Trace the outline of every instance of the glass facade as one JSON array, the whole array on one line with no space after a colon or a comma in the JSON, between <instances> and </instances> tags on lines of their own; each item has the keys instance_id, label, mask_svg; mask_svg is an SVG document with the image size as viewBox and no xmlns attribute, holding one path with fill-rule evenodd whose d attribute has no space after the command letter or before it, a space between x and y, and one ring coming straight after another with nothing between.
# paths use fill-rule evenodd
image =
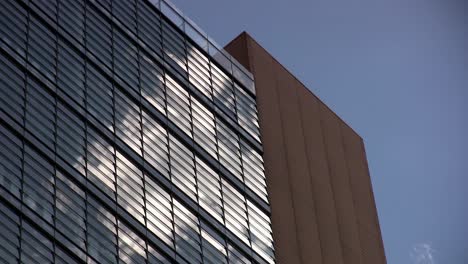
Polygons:
<instances>
[{"instance_id":1,"label":"glass facade","mask_svg":"<svg viewBox=\"0 0 468 264\"><path fill-rule=\"evenodd\" d=\"M252 76L166 1L129 0L5 0L0 3L0 261L7 263L273 263L275 259L256 105Z\"/></svg>"}]
</instances>

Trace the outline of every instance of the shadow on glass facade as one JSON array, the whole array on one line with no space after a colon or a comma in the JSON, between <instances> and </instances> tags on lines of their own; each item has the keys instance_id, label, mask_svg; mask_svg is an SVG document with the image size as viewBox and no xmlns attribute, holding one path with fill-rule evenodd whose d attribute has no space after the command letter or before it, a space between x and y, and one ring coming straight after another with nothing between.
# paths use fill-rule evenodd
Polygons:
<instances>
[{"instance_id":1,"label":"shadow on glass facade","mask_svg":"<svg viewBox=\"0 0 468 264\"><path fill-rule=\"evenodd\" d=\"M0 2L0 218L0 260L10 263L275 263L274 252L254 88L249 74L219 50L209 50L211 42L207 41L205 47L195 37L197 30L164 1L116 0L91 1L83 0L6 0ZM179 17L184 29L175 22Z\"/></svg>"}]
</instances>

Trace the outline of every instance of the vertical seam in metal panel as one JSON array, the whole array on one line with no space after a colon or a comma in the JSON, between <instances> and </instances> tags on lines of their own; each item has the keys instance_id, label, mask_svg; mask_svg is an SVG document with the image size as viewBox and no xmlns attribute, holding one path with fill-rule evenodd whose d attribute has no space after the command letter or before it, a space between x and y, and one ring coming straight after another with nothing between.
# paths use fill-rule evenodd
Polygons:
<instances>
[{"instance_id":1,"label":"vertical seam in metal panel","mask_svg":"<svg viewBox=\"0 0 468 264\"><path fill-rule=\"evenodd\" d=\"M338 234L340 242L343 262L346 263L346 261L344 253L344 242L342 237L340 225L339 216L336 204L335 192L333 183L332 182L332 176L330 163L329 158L329 150L327 142L325 137L324 122L322 118L321 102L317 100L317 109L319 117L320 128L322 136L322 141L325 151L325 155L326 155L325 159L327 166L329 178L329 183L331 188L333 201L335 212L337 227Z\"/></svg>"},{"instance_id":2,"label":"vertical seam in metal panel","mask_svg":"<svg viewBox=\"0 0 468 264\"><path fill-rule=\"evenodd\" d=\"M288 175L284 175L287 177L288 185L288 195L290 196L291 202L291 206L293 213L293 219L295 227L295 236L296 244L299 245L299 241L297 237L298 230L297 229L297 224L295 211L291 188L289 177L289 168L286 157L283 158L285 158L287 173ZM281 126L281 138L283 147L285 147L282 120L281 115L278 118L280 122ZM253 56L252 54L250 57L249 55L249 62L252 62L251 65L251 69L253 73L255 78L256 69L255 68L255 63L253 63ZM253 47L251 44L251 39L247 36L246 35L246 40L248 49ZM279 99L277 95L276 101L277 102L269 102L273 105L277 104L276 105L278 108L278 113L279 111ZM303 260L302 259L302 255L299 247L295 249L298 255L299 253L299 259ZM274 79L274 87L271 87L271 89L275 89L277 94L277 88L276 90L277 83L277 79L273 77ZM273 66L273 60L274 59L270 58L271 69L269 69L273 72L274 71ZM265 144L266 142L261 141Z\"/></svg>"},{"instance_id":3,"label":"vertical seam in metal panel","mask_svg":"<svg viewBox=\"0 0 468 264\"><path fill-rule=\"evenodd\" d=\"M318 122L321 141L324 152L324 161L326 162L327 170L327 182L330 188L331 193L331 197L334 211L336 224L334 227L336 230L340 247L338 250L340 251L340 255L341 263L345 263L343 250L341 246L342 242L339 226L338 216L333 186L331 182L331 175L329 162L327 156L327 147L325 141L323 127L320 112L320 102L321 101L317 100L315 105L316 107L316 112L318 116ZM303 117L302 114L302 110L301 113L301 118ZM314 95L312 98L316 98Z\"/></svg>"},{"instance_id":4,"label":"vertical seam in metal panel","mask_svg":"<svg viewBox=\"0 0 468 264\"><path fill-rule=\"evenodd\" d=\"M310 161L307 149L305 135L304 131L303 118L301 106L301 102L300 102L297 89L299 88L297 86L293 86L294 92L296 99L296 103L298 107L299 119L299 126L300 124L299 132L301 133L304 145L304 153L306 160L306 164L308 176L307 178L309 183L311 194L310 192L314 213L315 211L315 227L316 227L320 250L321 254L321 258L320 258L323 264L324 259L323 255L324 257L323 247L320 234L320 230L318 222L318 214L317 209L313 187L311 172L311 168ZM296 79L293 80L295 81L297 85Z\"/></svg>"},{"instance_id":5,"label":"vertical seam in metal panel","mask_svg":"<svg viewBox=\"0 0 468 264\"><path fill-rule=\"evenodd\" d=\"M282 112L280 104L280 100L278 92L278 76L275 69L273 65L274 65L275 61L270 57L272 68L274 75L275 84L273 88L276 90L276 103L278 107L279 113L278 119L279 119L281 127L281 132L282 143L284 151L286 168L287 168L287 175L289 191L292 201L291 205L294 215L294 217L296 240L298 246L297 250L299 254L302 263L307 263L308 260L305 261L301 246L301 242L297 234L299 234L301 230L298 230L297 216L296 211L294 204L294 196L292 196L293 191L292 189L290 177L290 165L287 158L286 147L286 142L284 134L285 129L284 128L284 124L283 119L281 113Z\"/></svg>"}]
</instances>

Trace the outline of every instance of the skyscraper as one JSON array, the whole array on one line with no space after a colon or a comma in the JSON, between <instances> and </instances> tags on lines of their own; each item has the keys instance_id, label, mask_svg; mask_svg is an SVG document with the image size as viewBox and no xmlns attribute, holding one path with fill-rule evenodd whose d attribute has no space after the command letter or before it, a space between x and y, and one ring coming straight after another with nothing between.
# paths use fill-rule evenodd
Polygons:
<instances>
[{"instance_id":1,"label":"skyscraper","mask_svg":"<svg viewBox=\"0 0 468 264\"><path fill-rule=\"evenodd\" d=\"M242 64L216 44L192 22L165 0L6 0L0 2L0 260L7 263L372 263L363 255L368 228L379 238L380 231L363 224L378 224L371 194L339 196L351 192L347 188L335 189L335 196L320 196L320 187L311 188L332 175L333 186L348 186L353 172L369 188L364 155L355 161L361 171L351 169L347 179L332 169L323 175L302 170L315 161L305 159L303 142L284 140L286 147L276 148L274 140L282 140L275 133L286 118L281 110L275 120L268 108L275 98L267 96L265 71L252 70L252 65L269 64L263 60L249 61L266 55L257 48L247 55L246 39L236 39L228 48ZM336 216L329 226L318 224L335 209L336 205ZM345 234L359 235L359 246L352 244L358 240L346 240ZM317 199L333 199L334 203L318 203ZM346 157L329 155L340 163ZM333 262L333 249L341 262ZM343 217L355 210L357 215ZM286 128L284 138L291 136ZM291 129L299 123L291 123ZM347 258L350 254L359 258Z\"/></svg>"}]
</instances>

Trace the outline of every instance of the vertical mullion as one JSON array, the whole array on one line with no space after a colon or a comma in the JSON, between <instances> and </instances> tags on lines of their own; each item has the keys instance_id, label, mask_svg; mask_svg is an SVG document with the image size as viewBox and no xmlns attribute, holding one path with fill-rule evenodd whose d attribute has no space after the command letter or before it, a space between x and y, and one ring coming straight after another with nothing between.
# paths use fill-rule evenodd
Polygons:
<instances>
[{"instance_id":1,"label":"vertical mullion","mask_svg":"<svg viewBox=\"0 0 468 264\"><path fill-rule=\"evenodd\" d=\"M195 157L196 155L193 150L187 149L191 152L191 156L195 181L195 188L197 204L197 212L200 207L199 188L197 170L197 166ZM195 138L193 108L192 102L193 96L189 90L188 93L188 98L189 104L190 122L191 136L193 140L193 144L195 144ZM203 247L201 233L201 223L198 214L194 214L197 220L198 232L198 241L200 249L200 252L199 252L202 263L205 263L203 255ZM186 35L183 39L184 41L185 70L188 76L189 74L188 65L187 42ZM192 149L195 146L191 145Z\"/></svg>"},{"instance_id":2,"label":"vertical mullion","mask_svg":"<svg viewBox=\"0 0 468 264\"><path fill-rule=\"evenodd\" d=\"M22 254L23 240L23 227L24 223L23 212L24 203L23 199L24 195L24 183L25 161L25 140L26 134L25 130L26 126L26 114L27 96L28 98L27 91L27 85L29 77L29 73L25 72L24 84L23 88L24 94L23 117L22 132L22 140L21 138L22 146L21 150L22 155L21 170L20 193L20 198L21 202L20 205L20 209L21 215L20 213L19 234L19 262L22 263L22 258L23 252ZM25 63L24 67L28 68L29 52L29 43L30 21L30 17L29 4L28 8L24 11L27 12L26 33L25 58Z\"/></svg>"},{"instance_id":3,"label":"vertical mullion","mask_svg":"<svg viewBox=\"0 0 468 264\"><path fill-rule=\"evenodd\" d=\"M140 137L140 142L141 152L143 163L144 168L145 161L144 140L143 125L142 102L142 93L141 80L140 49L141 49L139 45L135 45L137 54L136 53L137 65L138 81L139 103L138 108L139 106L139 115ZM147 233L148 231L147 207L146 202L147 201L146 194L146 174L143 170L141 176L142 176L143 192L143 204L144 220ZM139 30L138 15L139 17L138 9L138 5L139 1L135 1L135 16L136 24L135 22L136 30L136 36L139 37ZM149 240L147 236L144 240L145 242L145 251L146 263L149 263Z\"/></svg>"},{"instance_id":4,"label":"vertical mullion","mask_svg":"<svg viewBox=\"0 0 468 264\"><path fill-rule=\"evenodd\" d=\"M85 176L86 180L84 184L85 184L86 188L84 191L85 199L85 229L86 227L85 234L85 239L86 259L87 263L89 260L89 239L88 241L89 233L89 229L88 224L89 220L88 211L88 188L89 190L88 181L89 178L88 173L88 152L87 148L88 142L88 99L87 100L88 94L87 90L88 88L88 60L86 56L84 58L84 103L85 112L84 113L85 117L84 124L85 150L84 152L85 158L84 156L85 162ZM86 51L88 49L87 32L88 31L87 26L87 4L83 1L84 7L83 5L84 19L83 24L84 28L83 37L83 45Z\"/></svg>"},{"instance_id":5,"label":"vertical mullion","mask_svg":"<svg viewBox=\"0 0 468 264\"><path fill-rule=\"evenodd\" d=\"M220 187L221 203L222 217L223 223L222 221L223 226L226 226L225 214L224 197L224 188L222 182L223 175L220 173L218 173L218 183ZM214 128L216 148L217 161L220 162L219 147L219 142L218 125L219 119L216 114L213 113L214 124ZM210 83L210 89L213 100L214 100L213 79L213 73L211 57L208 57L208 63L210 78L209 77ZM226 262L227 263L229 263L229 250L228 243L226 238L226 234L223 234L224 241L224 245L226 250L226 256L225 254ZM213 102L213 108L217 107Z\"/></svg>"},{"instance_id":6,"label":"vertical mullion","mask_svg":"<svg viewBox=\"0 0 468 264\"><path fill-rule=\"evenodd\" d=\"M178 256L177 250L175 230L176 230L175 225L175 217L173 191L174 185L172 184L170 186L170 193L169 193L171 213L172 234L173 246L175 254L176 261ZM165 113L168 116L167 88L167 78L166 80L167 71L164 66L160 68L163 74L164 103ZM172 152L170 146L170 132L166 129L166 141L168 153L168 157L169 167L168 165L169 173L169 179L172 183L172 170L171 162L172 164L171 154ZM161 41L162 55L163 59L165 58L164 45L164 38L162 30L163 26L162 16L160 14L159 32L161 36ZM167 128L167 124L166 125Z\"/></svg>"},{"instance_id":7,"label":"vertical mullion","mask_svg":"<svg viewBox=\"0 0 468 264\"><path fill-rule=\"evenodd\" d=\"M57 225L56 226L57 218L57 186L56 182L57 174L57 97L58 69L58 32L52 32L55 33L55 56L54 60L55 64L54 66L55 74L54 82L55 86L54 101L54 156L54 165L53 188L53 192L54 206L53 211L54 217L53 215L54 235L53 233L54 240L52 241L53 249L53 258L54 264L56 261L56 251L57 253L56 247L57 247L56 243L56 239ZM58 24L59 18L58 20L59 6L59 0L56 3L56 10L55 17L58 29Z\"/></svg>"},{"instance_id":8,"label":"vertical mullion","mask_svg":"<svg viewBox=\"0 0 468 264\"><path fill-rule=\"evenodd\" d=\"M225 212L224 191L224 187L222 181L223 175L220 173L218 173L219 178L218 179L218 183L220 187L222 217L223 223L222 221L223 226L226 226ZM219 164L220 162L220 157L219 152L220 154L219 142L219 138L218 127L219 117L217 117L218 116L214 114L214 131L216 140L216 150L217 160ZM209 77L210 83L210 89L213 100L214 100L213 75L212 61L211 57L208 57L208 63L210 78ZM229 263L229 250L228 243L226 238L226 234L222 234L224 239L224 244L226 251L225 257L226 259L226 263ZM213 108L217 107L215 103L213 103Z\"/></svg>"},{"instance_id":9,"label":"vertical mullion","mask_svg":"<svg viewBox=\"0 0 468 264\"><path fill-rule=\"evenodd\" d=\"M112 87L112 106L113 104L112 111L113 111L112 116L113 121L112 128L112 133L113 135L112 142L108 143L113 147L113 163L114 169L113 173L114 185L115 210L115 212L118 212L118 181L116 173L117 171L117 155L115 146L116 138L117 138L116 131L116 110L115 87L115 46L114 33L115 27L112 22L110 22L111 44L111 65L112 79L111 83ZM115 230L117 261L120 262L120 242L119 238L120 228L120 220L114 215L115 221ZM110 1L110 9L112 15L113 5L113 1Z\"/></svg>"}]
</instances>

